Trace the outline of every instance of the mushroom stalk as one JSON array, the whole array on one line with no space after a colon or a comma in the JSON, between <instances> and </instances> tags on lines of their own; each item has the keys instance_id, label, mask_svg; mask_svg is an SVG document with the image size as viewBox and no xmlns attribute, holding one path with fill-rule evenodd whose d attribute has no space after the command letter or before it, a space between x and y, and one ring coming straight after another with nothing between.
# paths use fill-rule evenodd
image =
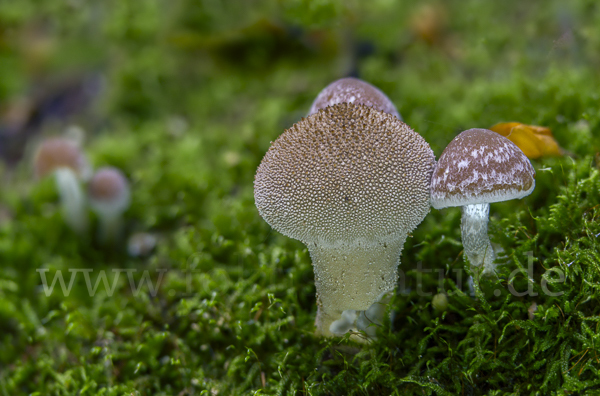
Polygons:
<instances>
[{"instance_id":1,"label":"mushroom stalk","mask_svg":"<svg viewBox=\"0 0 600 396\"><path fill-rule=\"evenodd\" d=\"M100 242L104 244L108 244L113 243L119 239L122 223L122 217L120 212L115 213L114 211L106 211L99 216L99 238Z\"/></svg>"},{"instance_id":2,"label":"mushroom stalk","mask_svg":"<svg viewBox=\"0 0 600 396\"><path fill-rule=\"evenodd\" d=\"M61 167L55 170L55 180L59 192L62 209L64 213L66 223L76 232L83 233L87 232L88 223L86 201L77 176L73 170L67 167Z\"/></svg>"},{"instance_id":3,"label":"mushroom stalk","mask_svg":"<svg viewBox=\"0 0 600 396\"><path fill-rule=\"evenodd\" d=\"M386 309L382 297L396 287L399 259L406 236L395 241L371 243L364 243L357 245L343 244L335 246L318 245L313 243L308 244L315 273L315 281L317 296L318 311L316 320L317 334L324 336L339 336L350 330L365 330L369 336L374 336L374 327L369 327L371 323L380 324Z\"/></svg>"},{"instance_id":4,"label":"mushroom stalk","mask_svg":"<svg viewBox=\"0 0 600 396\"><path fill-rule=\"evenodd\" d=\"M465 254L472 268L477 268L483 274L494 273L495 264L494 266L495 255L488 234L489 204L485 203L477 204L466 205L462 207L461 235Z\"/></svg>"}]
</instances>

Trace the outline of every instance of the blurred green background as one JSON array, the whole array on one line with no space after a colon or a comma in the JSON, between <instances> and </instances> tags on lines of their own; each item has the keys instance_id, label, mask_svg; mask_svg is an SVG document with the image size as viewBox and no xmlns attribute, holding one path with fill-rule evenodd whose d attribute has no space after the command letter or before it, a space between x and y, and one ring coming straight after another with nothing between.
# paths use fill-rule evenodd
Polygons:
<instances>
[{"instance_id":1,"label":"blurred green background","mask_svg":"<svg viewBox=\"0 0 600 396\"><path fill-rule=\"evenodd\" d=\"M600 143L600 8L596 1L499 2L468 0L410 2L309 0L251 1L183 0L6 0L0 1L0 362L0 395L35 394L39 395L422 394L579 394L599 387L600 354L598 292L599 285ZM365 349L346 341L314 339L315 293L310 259L304 245L272 231L255 210L252 184L255 171L271 141L306 114L314 97L329 83L344 76L356 76L380 88L396 104L405 121L428 141L437 156L461 130L509 121L546 126L569 155L532 161L537 171L537 189L525 200L492 205L489 237L505 251L500 259L508 272L527 266L526 252L533 252L535 291L548 268L561 268L567 279L554 285L563 296L466 296L453 270L463 268L459 209L433 210L407 243L400 262L408 284L392 301L393 319L383 324L378 342ZM45 136L77 137L94 167L111 165L122 169L132 184L132 205L125 215L124 239L109 247L98 243L95 222L88 235L75 234L63 223L53 180L33 180L31 164L34 149ZM112 294L103 289L91 297L81 276L69 294L44 294L38 270L63 271L85 268L106 270L112 283L115 269L134 269L136 282L147 269L153 281L166 269L157 293L134 293L123 274ZM126 254L127 237L143 231L158 238L155 249L140 258ZM440 292L437 272L422 273L416 264L442 271L449 304L443 314L431 306L432 295ZM415 285L421 277L430 296L417 295ZM527 287L527 276L513 281L519 291ZM539 309L529 320L533 302ZM498 281L507 289L506 276Z\"/></svg>"}]
</instances>

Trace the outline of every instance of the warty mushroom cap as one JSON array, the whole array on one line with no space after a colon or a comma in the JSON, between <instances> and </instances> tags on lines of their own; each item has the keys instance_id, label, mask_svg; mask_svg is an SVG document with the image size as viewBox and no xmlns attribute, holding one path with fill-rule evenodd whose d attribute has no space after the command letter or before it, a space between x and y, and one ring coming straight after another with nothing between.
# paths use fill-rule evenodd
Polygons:
<instances>
[{"instance_id":1,"label":"warty mushroom cap","mask_svg":"<svg viewBox=\"0 0 600 396\"><path fill-rule=\"evenodd\" d=\"M300 121L284 132L271 146L262 161L255 177L255 202L261 216L274 228L283 234L306 243L324 244L330 246L391 241L395 241L414 229L429 211L429 186L435 160L433 152L423 138L394 116L364 105L341 103L326 108Z\"/></svg>"},{"instance_id":2,"label":"warty mushroom cap","mask_svg":"<svg viewBox=\"0 0 600 396\"><path fill-rule=\"evenodd\" d=\"M365 105L395 116L400 119L402 119L396 108L389 98L380 90L374 86L366 82L356 78L349 77L337 80L330 84L322 90L314 101L309 112L309 116L315 113L319 110L340 103L352 103Z\"/></svg>"},{"instance_id":3,"label":"warty mushroom cap","mask_svg":"<svg viewBox=\"0 0 600 396\"><path fill-rule=\"evenodd\" d=\"M431 180L431 205L437 209L448 207L498 202L507 200L523 198L531 193L535 186L535 171L530 162L524 154L516 145L506 138L494 132L484 129L471 129L463 132L450 142L440 157L438 161Z\"/></svg>"},{"instance_id":4,"label":"warty mushroom cap","mask_svg":"<svg viewBox=\"0 0 600 396\"><path fill-rule=\"evenodd\" d=\"M37 178L41 178L51 173L58 168L69 168L79 176L85 179L90 176L91 170L88 162L77 143L72 140L64 138L50 138L43 141L35 154L34 163L34 171Z\"/></svg>"}]
</instances>

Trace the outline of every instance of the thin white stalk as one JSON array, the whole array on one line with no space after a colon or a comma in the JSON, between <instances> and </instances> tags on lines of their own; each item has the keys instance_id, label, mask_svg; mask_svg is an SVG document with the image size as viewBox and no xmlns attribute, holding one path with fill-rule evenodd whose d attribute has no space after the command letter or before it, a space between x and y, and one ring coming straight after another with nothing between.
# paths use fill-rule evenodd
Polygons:
<instances>
[{"instance_id":1,"label":"thin white stalk","mask_svg":"<svg viewBox=\"0 0 600 396\"><path fill-rule=\"evenodd\" d=\"M495 274L495 254L489 239L488 234L489 204L481 204L467 205L462 207L462 213L461 230L464 252L472 268L484 274Z\"/></svg>"},{"instance_id":2,"label":"thin white stalk","mask_svg":"<svg viewBox=\"0 0 600 396\"><path fill-rule=\"evenodd\" d=\"M99 232L99 239L101 243L113 243L119 239L121 232L122 218L121 213L110 213L100 217Z\"/></svg>"},{"instance_id":3,"label":"thin white stalk","mask_svg":"<svg viewBox=\"0 0 600 396\"><path fill-rule=\"evenodd\" d=\"M90 202L92 209L97 215L99 223L99 232L98 237L101 244L111 244L117 241L121 235L123 206L120 201L119 203L111 202L105 202L91 199Z\"/></svg>"},{"instance_id":4,"label":"thin white stalk","mask_svg":"<svg viewBox=\"0 0 600 396\"><path fill-rule=\"evenodd\" d=\"M88 215L86 201L83 191L78 178L74 171L67 167L63 167L55 170L54 174L56 183L59 193L65 222L75 231L79 233L86 233L88 228Z\"/></svg>"}]
</instances>

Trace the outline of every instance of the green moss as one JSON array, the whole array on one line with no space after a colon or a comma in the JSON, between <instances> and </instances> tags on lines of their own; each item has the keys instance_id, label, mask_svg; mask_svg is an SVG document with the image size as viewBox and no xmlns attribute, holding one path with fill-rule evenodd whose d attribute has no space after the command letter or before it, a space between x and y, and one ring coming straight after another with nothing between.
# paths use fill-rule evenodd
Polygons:
<instances>
[{"instance_id":1,"label":"green moss","mask_svg":"<svg viewBox=\"0 0 600 396\"><path fill-rule=\"evenodd\" d=\"M7 104L66 69L101 72L106 87L90 112L74 118L87 130L85 148L95 166L112 165L121 168L132 182L132 206L126 214L126 232L145 231L158 235L157 247L148 257L128 257L124 241L109 248L98 244L94 228L86 235L76 235L63 223L53 180L31 181L28 157L13 169L2 167L3 184L0 195L0 395L34 394L47 395L354 394L358 395L459 394L583 394L600 388L599 290L600 286L600 148L598 6L592 1L534 3L462 1L432 3L445 18L440 19L442 38L429 45L412 31L419 5L376 0L369 6L332 1L250 2L242 7L211 1L110 1L94 5L78 2L24 0L0 3L0 101ZM305 245L274 232L258 215L253 200L253 175L271 141L305 114L314 96L329 82L352 72L382 88L398 106L406 122L428 140L437 156L460 130L512 121L548 126L571 156L536 160L536 190L523 200L491 205L490 238L499 248L500 278L482 281L471 298L466 282L457 208L432 211L406 242L401 260L402 280L390 305L393 314L379 330L379 339L368 347L354 345L347 339L318 340L313 334L316 306L312 267ZM53 48L34 70L29 67L27 30L38 23L53 40ZM71 289L67 297L56 282L54 292L45 294L40 275L51 281L60 270ZM449 307L440 313L431 305L434 294L446 292ZM63 128L62 120L46 123L41 133ZM96 293L89 293L85 275L93 288L99 281Z\"/></svg>"}]
</instances>

